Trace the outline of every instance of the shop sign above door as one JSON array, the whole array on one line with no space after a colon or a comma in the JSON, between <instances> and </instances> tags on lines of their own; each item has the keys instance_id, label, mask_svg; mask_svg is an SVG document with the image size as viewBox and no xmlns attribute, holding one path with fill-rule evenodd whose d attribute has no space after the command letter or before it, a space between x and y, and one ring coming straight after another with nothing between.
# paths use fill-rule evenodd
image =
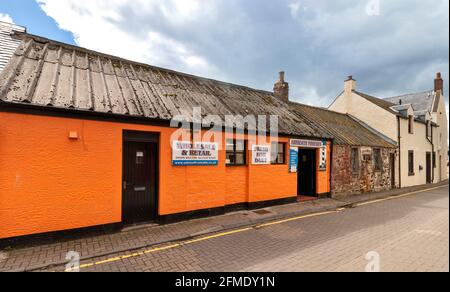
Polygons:
<instances>
[{"instance_id":1,"label":"shop sign above door","mask_svg":"<svg viewBox=\"0 0 450 292\"><path fill-rule=\"evenodd\" d=\"M291 147L308 148L321 148L325 145L324 144L322 141L314 140L294 139L291 139L290 144Z\"/></svg>"},{"instance_id":2,"label":"shop sign above door","mask_svg":"<svg viewBox=\"0 0 450 292\"><path fill-rule=\"evenodd\" d=\"M172 162L174 166L203 166L218 165L219 147L219 143L209 143L203 142L195 143L180 141L174 141L172 147Z\"/></svg>"}]
</instances>

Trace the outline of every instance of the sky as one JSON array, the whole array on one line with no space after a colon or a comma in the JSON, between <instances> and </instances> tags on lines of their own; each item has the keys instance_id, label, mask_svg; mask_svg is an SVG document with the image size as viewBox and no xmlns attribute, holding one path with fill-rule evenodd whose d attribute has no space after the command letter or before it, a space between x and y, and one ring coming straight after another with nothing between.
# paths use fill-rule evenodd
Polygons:
<instances>
[{"instance_id":1,"label":"sky","mask_svg":"<svg viewBox=\"0 0 450 292\"><path fill-rule=\"evenodd\" d=\"M316 106L328 106L343 89L343 81L351 74L358 82L358 90L380 97L387 97L407 93L431 90L436 72L442 72L445 81L447 98L449 83L449 0L205 0L0 0L0 20L9 21L26 27L30 33L133 60L188 73L271 91L280 71L286 71L286 78L290 85L290 96L292 100Z\"/></svg>"}]
</instances>

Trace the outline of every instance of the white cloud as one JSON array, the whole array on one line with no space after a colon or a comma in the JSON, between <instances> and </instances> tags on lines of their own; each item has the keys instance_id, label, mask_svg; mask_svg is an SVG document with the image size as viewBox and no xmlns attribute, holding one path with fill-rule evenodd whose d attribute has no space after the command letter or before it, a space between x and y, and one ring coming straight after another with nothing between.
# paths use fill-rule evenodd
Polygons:
<instances>
[{"instance_id":1,"label":"white cloud","mask_svg":"<svg viewBox=\"0 0 450 292\"><path fill-rule=\"evenodd\" d=\"M62 29L72 32L77 44L95 50L154 65L268 90L272 90L278 71L284 70L291 85L291 96L299 101L324 106L330 103L342 89L344 78L351 74L357 79L360 90L376 96L388 96L431 89L436 71L448 72L448 38L449 32L448 0L435 0L433 5L421 0L384 1L380 16L371 17L366 14L366 6L369 1L353 0L184 0L36 0L47 14L55 20Z\"/></svg>"},{"instance_id":2,"label":"white cloud","mask_svg":"<svg viewBox=\"0 0 450 292\"><path fill-rule=\"evenodd\" d=\"M299 11L300 13L301 3L299 1L289 4L289 6L291 13L292 18L296 19L298 17Z\"/></svg>"},{"instance_id":3,"label":"white cloud","mask_svg":"<svg viewBox=\"0 0 450 292\"><path fill-rule=\"evenodd\" d=\"M14 22L11 16L7 14L0 13L0 21L10 23L14 23Z\"/></svg>"},{"instance_id":4,"label":"white cloud","mask_svg":"<svg viewBox=\"0 0 450 292\"><path fill-rule=\"evenodd\" d=\"M213 13L212 9L208 9L208 5L202 5L202 0L137 0L133 1L115 0L37 0L44 12L56 21L60 28L73 33L76 43L80 46L129 59L154 65L188 72L196 74L211 75L217 71L214 66L204 57L198 54L186 44L177 40L154 26L148 24L157 19L155 15L163 15L167 25L179 27L196 21L207 13ZM141 27L132 28L131 25L136 25L137 20L130 19L130 15L149 20L143 22Z\"/></svg>"}]
</instances>

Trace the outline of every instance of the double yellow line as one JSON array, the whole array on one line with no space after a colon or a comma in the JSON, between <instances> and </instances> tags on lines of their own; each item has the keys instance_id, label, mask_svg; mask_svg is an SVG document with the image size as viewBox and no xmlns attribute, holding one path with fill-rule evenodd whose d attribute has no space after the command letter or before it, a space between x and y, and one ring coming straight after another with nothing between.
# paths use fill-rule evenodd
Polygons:
<instances>
[{"instance_id":1,"label":"double yellow line","mask_svg":"<svg viewBox=\"0 0 450 292\"><path fill-rule=\"evenodd\" d=\"M314 217L337 213L342 211L343 209L338 210L318 213L291 218L274 222L267 223L259 225L253 227L249 227L231 231L225 232L190 240L175 244L166 246L164 247L154 248L140 252L132 253L125 255L111 258L95 262L84 264L74 268L69 268L64 271L66 272L71 272L75 271L79 269L84 269L92 267L116 262L132 258L138 257L157 252L169 250L181 247L187 245L209 240L223 237L240 233L253 230L271 226L293 221Z\"/></svg>"},{"instance_id":2,"label":"double yellow line","mask_svg":"<svg viewBox=\"0 0 450 292\"><path fill-rule=\"evenodd\" d=\"M132 253L99 261L81 265L77 268L82 269L103 265L128 259L142 256L156 252L169 250L181 247L187 245L231 235L249 231L262 228L299 220L309 218L328 215L343 212L347 208L341 208L336 210L300 216L282 220L262 224L251 227L225 232L186 241L179 243L157 248L154 248L140 252ZM363 203L355 204L354 207L358 207L381 202L402 198L425 192L447 187L447 185L409 193L393 197L386 198ZM73 268L65 269L66 272L71 272L79 269Z\"/></svg>"}]
</instances>

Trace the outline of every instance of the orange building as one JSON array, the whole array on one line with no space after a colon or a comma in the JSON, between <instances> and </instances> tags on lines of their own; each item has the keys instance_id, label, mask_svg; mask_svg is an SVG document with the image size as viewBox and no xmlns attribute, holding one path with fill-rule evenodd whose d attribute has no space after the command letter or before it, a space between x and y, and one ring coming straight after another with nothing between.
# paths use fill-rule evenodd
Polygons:
<instances>
[{"instance_id":1,"label":"orange building","mask_svg":"<svg viewBox=\"0 0 450 292\"><path fill-rule=\"evenodd\" d=\"M286 91L272 93L198 77L128 61L16 31L11 37L17 48L0 75L0 239L43 233L120 223L127 224L150 221L165 223L197 216L222 214L228 211L245 208L255 208L295 201L299 195L326 196L330 193L330 173L332 137L309 125L307 121L291 110L283 95ZM277 126L279 134L270 141L257 140L251 119L242 124L225 124L222 130L213 128L214 123L202 121L202 125L196 125L195 109L200 107L203 119L207 114L225 121L227 117L246 116L267 117L267 125ZM243 131L243 135L233 132L227 133L230 128ZM270 120L270 116L277 116L278 123ZM180 127L186 138L179 138ZM278 84L286 84L282 78ZM260 130L257 134L268 134Z\"/></svg>"}]
</instances>

